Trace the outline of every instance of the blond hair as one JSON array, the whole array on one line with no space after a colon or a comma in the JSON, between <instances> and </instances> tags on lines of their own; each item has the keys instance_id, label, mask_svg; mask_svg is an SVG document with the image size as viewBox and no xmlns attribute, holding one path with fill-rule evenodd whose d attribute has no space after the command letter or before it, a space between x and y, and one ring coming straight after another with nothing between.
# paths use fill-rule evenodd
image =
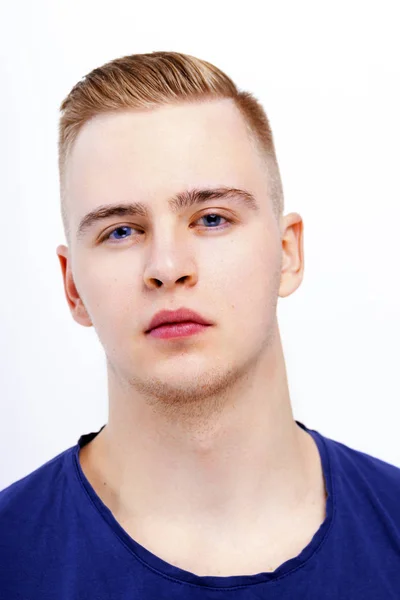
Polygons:
<instances>
[{"instance_id":1,"label":"blond hair","mask_svg":"<svg viewBox=\"0 0 400 600\"><path fill-rule=\"evenodd\" d=\"M65 166L68 155L77 136L83 125L98 114L131 109L142 110L179 102L192 102L210 99L232 99L242 114L251 133L266 156L269 167L270 194L275 214L278 218L283 209L283 196L282 187L272 134L267 116L262 106L251 93L239 90L230 78L222 71L210 63L192 56L175 52L159 52L130 55L113 60L93 70L78 82L63 101L60 108L61 114L59 125L59 166L61 197L61 210L65 232L69 240L69 229L64 198L63 183Z\"/></svg>"}]
</instances>

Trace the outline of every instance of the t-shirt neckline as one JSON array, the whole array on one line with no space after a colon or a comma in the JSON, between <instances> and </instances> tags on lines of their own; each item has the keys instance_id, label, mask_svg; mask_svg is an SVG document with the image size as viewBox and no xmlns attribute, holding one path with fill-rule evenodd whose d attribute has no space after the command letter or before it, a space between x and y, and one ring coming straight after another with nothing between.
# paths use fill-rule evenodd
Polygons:
<instances>
[{"instance_id":1,"label":"t-shirt neckline","mask_svg":"<svg viewBox=\"0 0 400 600\"><path fill-rule=\"evenodd\" d=\"M302 423L296 419L296 423L313 437L319 451L327 495L325 518L311 540L297 556L287 560L273 571L247 575L219 576L201 576L173 565L156 555L134 540L120 525L110 510L103 502L96 492L83 472L79 458L79 452L81 448L95 438L105 426L98 431L81 436L71 455L73 460L75 472L81 485L92 503L100 515L129 552L131 552L137 560L152 571L165 578L203 588L236 589L262 583L275 581L292 573L305 566L320 549L325 541L333 524L334 516L335 501L331 462L325 439L316 431L308 428Z\"/></svg>"}]
</instances>

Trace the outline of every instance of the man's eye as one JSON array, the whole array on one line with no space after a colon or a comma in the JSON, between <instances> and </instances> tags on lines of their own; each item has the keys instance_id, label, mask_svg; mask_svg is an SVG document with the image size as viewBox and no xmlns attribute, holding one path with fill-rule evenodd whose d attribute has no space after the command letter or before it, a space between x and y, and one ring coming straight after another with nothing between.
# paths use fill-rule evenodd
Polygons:
<instances>
[{"instance_id":1,"label":"man's eye","mask_svg":"<svg viewBox=\"0 0 400 600\"><path fill-rule=\"evenodd\" d=\"M118 226L118 227L114 229L105 235L101 240L101 242L104 242L112 239L113 243L120 241L118 240L124 240L132 236L126 235L126 230L137 231L137 232L141 231L130 226ZM116 232L118 236L114 237L114 235ZM124 236L122 237L119 236Z\"/></svg>"},{"instance_id":2,"label":"man's eye","mask_svg":"<svg viewBox=\"0 0 400 600\"><path fill-rule=\"evenodd\" d=\"M222 219L226 221L227 223L231 223L228 219L217 213L211 213L201 216L196 223L202 220L204 220L206 224L206 229L221 228L220 221ZM207 225L209 225L212 227L207 227ZM227 225L223 225L224 228Z\"/></svg>"}]
</instances>

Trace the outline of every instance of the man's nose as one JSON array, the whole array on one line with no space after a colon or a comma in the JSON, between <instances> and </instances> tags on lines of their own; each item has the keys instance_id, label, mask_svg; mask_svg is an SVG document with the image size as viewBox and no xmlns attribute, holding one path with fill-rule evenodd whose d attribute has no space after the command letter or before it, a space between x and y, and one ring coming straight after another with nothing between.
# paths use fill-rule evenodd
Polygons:
<instances>
[{"instance_id":1,"label":"man's nose","mask_svg":"<svg viewBox=\"0 0 400 600\"><path fill-rule=\"evenodd\" d=\"M186 247L185 250L181 245L177 246L160 248L152 252L144 271L144 281L146 286L150 289L159 288L163 286L168 289L180 285L194 286L197 281L197 271L193 257Z\"/></svg>"}]
</instances>

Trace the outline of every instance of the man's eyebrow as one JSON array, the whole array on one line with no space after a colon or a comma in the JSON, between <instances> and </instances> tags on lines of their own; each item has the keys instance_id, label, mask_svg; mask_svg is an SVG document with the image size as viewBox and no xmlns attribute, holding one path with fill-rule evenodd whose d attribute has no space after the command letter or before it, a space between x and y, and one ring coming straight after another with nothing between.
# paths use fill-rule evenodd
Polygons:
<instances>
[{"instance_id":1,"label":"man's eyebrow","mask_svg":"<svg viewBox=\"0 0 400 600\"><path fill-rule=\"evenodd\" d=\"M249 192L238 188L222 187L207 189L193 189L178 193L173 197L168 200L169 208L175 213L188 208L196 204L216 199L236 200L243 204L248 208L255 211L259 211L259 206L254 196ZM121 204L102 205L85 215L80 222L77 234L78 239L82 238L88 229L89 229L96 223L110 218L115 216L124 217L140 216L148 219L150 214L148 208L144 203L138 202Z\"/></svg>"}]
</instances>

